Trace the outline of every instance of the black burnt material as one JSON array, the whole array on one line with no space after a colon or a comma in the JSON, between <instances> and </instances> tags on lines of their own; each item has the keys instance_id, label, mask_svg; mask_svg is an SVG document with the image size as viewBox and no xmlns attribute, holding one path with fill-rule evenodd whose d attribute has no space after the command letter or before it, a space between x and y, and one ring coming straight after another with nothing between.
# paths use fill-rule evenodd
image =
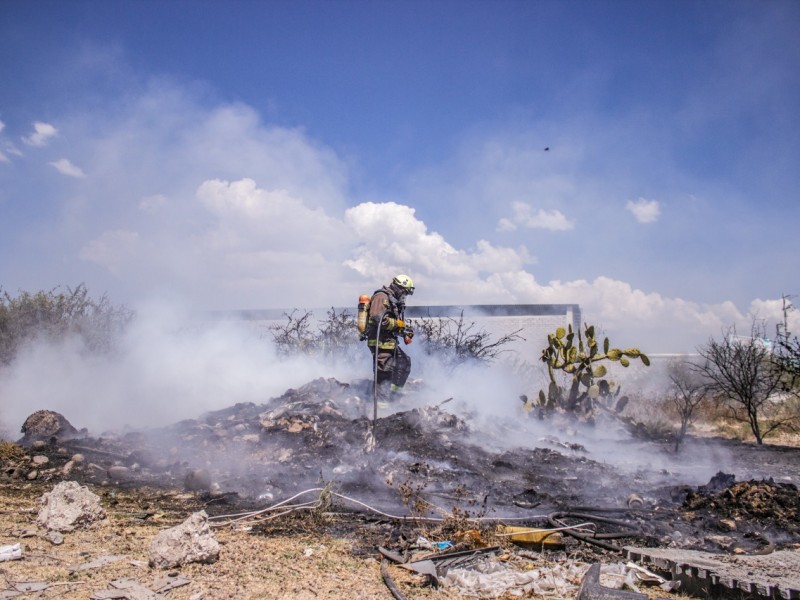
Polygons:
<instances>
[{"instance_id":1,"label":"black burnt material","mask_svg":"<svg viewBox=\"0 0 800 600\"><path fill-rule=\"evenodd\" d=\"M418 402L415 409L382 409L372 431L372 399L369 381L347 383L321 378L260 404L241 403L160 429L116 435L78 435L57 417L47 418L67 435L26 447L29 457L3 456L0 479L25 478L32 470L33 454L47 455L48 462L37 468L35 484L51 484L64 478L99 486L178 488L208 498L208 512L231 512L231 504L265 507L305 490L330 485L334 491L392 515L407 515L425 505L429 515L440 516L456 508L472 516L516 518L546 525L548 516L559 512L561 522L577 523L597 517L595 528L615 546L634 543L644 546L745 553L797 547L800 542L798 491L792 483L747 477L750 472L773 472L776 477L797 477L800 448L753 447L739 442L708 440L707 448L735 456L743 482L723 472L698 487L659 467L632 473L621 470L588 450L557 446L533 435L512 447L495 444L504 432L486 433L454 404ZM653 464L675 459L665 446L652 443ZM636 540L617 540L618 532L635 532ZM616 452L630 452L621 441ZM352 504L345 509L369 512Z\"/></svg>"}]
</instances>

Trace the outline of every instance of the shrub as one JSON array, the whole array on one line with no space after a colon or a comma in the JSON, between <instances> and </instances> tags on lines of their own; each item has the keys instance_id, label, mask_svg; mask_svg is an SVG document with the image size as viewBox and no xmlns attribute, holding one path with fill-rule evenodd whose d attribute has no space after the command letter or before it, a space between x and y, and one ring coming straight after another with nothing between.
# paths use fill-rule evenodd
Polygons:
<instances>
[{"instance_id":1,"label":"shrub","mask_svg":"<svg viewBox=\"0 0 800 600\"><path fill-rule=\"evenodd\" d=\"M327 311L326 319L318 321L316 330L312 328L313 312L307 311L301 313L296 309L284 314L287 323L280 325L272 325L268 327L279 354L284 356L305 355L332 358L349 358L354 357L359 346L355 316L346 311L338 312L334 307Z\"/></svg>"},{"instance_id":2,"label":"shrub","mask_svg":"<svg viewBox=\"0 0 800 600\"><path fill-rule=\"evenodd\" d=\"M458 319L448 317L415 319L413 324L419 331L424 352L429 355L435 355L441 358L443 363L451 370L462 364L469 362L486 363L492 362L501 354L508 351L502 347L514 341L524 339L519 334L521 329L494 339L490 333L483 329L475 329L476 325L473 321L468 323L464 320L463 311Z\"/></svg>"},{"instance_id":3,"label":"shrub","mask_svg":"<svg viewBox=\"0 0 800 600\"><path fill-rule=\"evenodd\" d=\"M96 352L110 351L118 337L133 317L133 312L123 306L114 306L105 295L96 300L91 298L85 285L81 284L74 289L68 288L66 292L59 292L55 289L33 293L22 291L15 298L0 288L0 364L10 364L22 346L36 339L59 340L69 335L78 335L83 338L87 349Z\"/></svg>"}]
</instances>

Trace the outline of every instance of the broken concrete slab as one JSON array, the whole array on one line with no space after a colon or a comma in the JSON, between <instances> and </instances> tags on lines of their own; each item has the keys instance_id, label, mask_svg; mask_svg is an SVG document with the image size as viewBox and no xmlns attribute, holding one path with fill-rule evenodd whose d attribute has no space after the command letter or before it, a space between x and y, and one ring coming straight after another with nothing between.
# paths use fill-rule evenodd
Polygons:
<instances>
[{"instance_id":1,"label":"broken concrete slab","mask_svg":"<svg viewBox=\"0 0 800 600\"><path fill-rule=\"evenodd\" d=\"M152 541L150 547L150 565L162 569L175 567L193 562L208 563L215 562L219 556L220 546L210 529L208 522L208 516L205 511L200 511L193 514L181 524L161 532Z\"/></svg>"},{"instance_id":2,"label":"broken concrete slab","mask_svg":"<svg viewBox=\"0 0 800 600\"><path fill-rule=\"evenodd\" d=\"M124 555L106 555L89 562L76 565L67 566L68 571L72 573L103 567L103 566L124 560L126 560L128 557Z\"/></svg>"},{"instance_id":3,"label":"broken concrete slab","mask_svg":"<svg viewBox=\"0 0 800 600\"><path fill-rule=\"evenodd\" d=\"M87 488L73 481L65 481L56 485L49 493L45 493L40 499L41 507L37 517L37 524L49 530L63 532L87 527L106 518L106 513L100 503L100 498Z\"/></svg>"},{"instance_id":4,"label":"broken concrete slab","mask_svg":"<svg viewBox=\"0 0 800 600\"><path fill-rule=\"evenodd\" d=\"M94 592L90 598L93 600L154 600L164 597L134 580L129 578L122 578L108 583L113 589Z\"/></svg>"},{"instance_id":5,"label":"broken concrete slab","mask_svg":"<svg viewBox=\"0 0 800 600\"><path fill-rule=\"evenodd\" d=\"M669 573L672 579L681 582L681 591L711 597L717 597L743 592L753 598L781 598L789 600L800 599L800 551L783 550L764 555L740 555L718 554L694 550L624 547L628 559L650 566L654 570Z\"/></svg>"}]
</instances>

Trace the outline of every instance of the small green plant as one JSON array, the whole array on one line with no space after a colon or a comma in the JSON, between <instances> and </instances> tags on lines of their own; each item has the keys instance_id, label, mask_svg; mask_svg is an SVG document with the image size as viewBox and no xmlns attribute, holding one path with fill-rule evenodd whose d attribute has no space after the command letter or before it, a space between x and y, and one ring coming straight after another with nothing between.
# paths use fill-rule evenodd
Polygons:
<instances>
[{"instance_id":1,"label":"small green plant","mask_svg":"<svg viewBox=\"0 0 800 600\"><path fill-rule=\"evenodd\" d=\"M550 382L547 392L540 390L538 396L538 405L545 410L558 409L591 420L595 403L599 398L616 405L616 409L620 411L626 402L626 397L619 398L620 388L612 381L606 380L607 368L603 365L596 364L602 361L618 362L624 367L629 367L631 359L639 359L647 367L650 363L649 358L637 348L622 349L610 347L609 339L605 336L601 350L595 335L595 326L584 325L584 334L573 332L571 325L567 329L559 328L552 334L548 334L548 345L542 352L540 360L547 365ZM565 374L569 382L568 387L557 382L557 372Z\"/></svg>"}]
</instances>

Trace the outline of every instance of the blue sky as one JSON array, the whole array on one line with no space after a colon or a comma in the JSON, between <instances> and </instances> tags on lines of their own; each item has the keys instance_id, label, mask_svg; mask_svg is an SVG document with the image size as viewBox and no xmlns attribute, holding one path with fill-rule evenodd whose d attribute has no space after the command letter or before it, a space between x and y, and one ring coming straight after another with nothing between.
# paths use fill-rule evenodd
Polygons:
<instances>
[{"instance_id":1,"label":"blue sky","mask_svg":"<svg viewBox=\"0 0 800 600\"><path fill-rule=\"evenodd\" d=\"M688 351L732 324L748 331L751 317L777 318L781 293L798 294L798 172L800 154L800 5L796 1L420 2L23 1L3 0L0 10L0 284L8 292L87 284L92 292L132 305L154 295L178 298L195 308L217 309L349 305L402 270L416 279L418 304L577 302L587 318L617 339L657 352Z\"/></svg>"}]
</instances>

